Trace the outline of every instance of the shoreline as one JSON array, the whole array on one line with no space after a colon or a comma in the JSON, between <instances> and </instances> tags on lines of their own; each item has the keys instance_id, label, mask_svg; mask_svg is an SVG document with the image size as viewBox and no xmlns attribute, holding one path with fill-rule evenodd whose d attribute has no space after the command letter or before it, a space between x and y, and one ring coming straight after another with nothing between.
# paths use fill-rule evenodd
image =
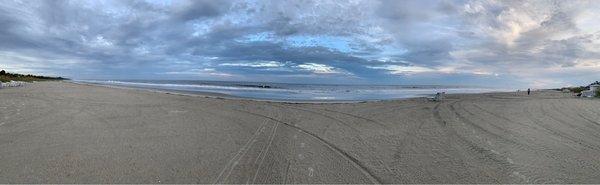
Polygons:
<instances>
[{"instance_id":1,"label":"shoreline","mask_svg":"<svg viewBox=\"0 0 600 185\"><path fill-rule=\"evenodd\" d=\"M199 97L219 99L240 100L244 100L262 102L270 102L292 104L337 104L360 103L377 102L396 101L416 99L428 99L434 96L436 94L425 94L422 96L417 97L397 98L393 99L373 100L287 100L269 99L265 99L245 97L230 95L222 93L218 93L195 91L171 90L166 90L153 88L133 87L117 85L112 85L93 83L84 82L68 81L62 81L64 82L77 84L82 85L87 85L120 89L137 90L147 91L166 94L180 95L184 96ZM501 91L495 92L467 93L456 93L446 94L446 96L451 95L458 95L481 94L511 93L517 93L516 89L514 92L505 92Z\"/></svg>"},{"instance_id":2,"label":"shoreline","mask_svg":"<svg viewBox=\"0 0 600 185\"><path fill-rule=\"evenodd\" d=\"M65 81L63 82L70 83L81 85L85 85L101 87L120 89L130 90L134 90L165 94L184 96L192 97L196 97L216 99L237 100L253 101L260 102L286 103L291 104L323 104L350 103L376 102L381 101L394 101L392 100L362 100L350 101L342 100L338 101L332 100L333 101L305 100L297 100L299 101L291 100L278 100L260 99L244 97L235 96L221 93L217 93L194 91L165 90L149 88L132 87L113 85L109 85L89 83L81 82ZM416 98L422 98L421 96ZM402 100L401 98L396 100Z\"/></svg>"}]
</instances>

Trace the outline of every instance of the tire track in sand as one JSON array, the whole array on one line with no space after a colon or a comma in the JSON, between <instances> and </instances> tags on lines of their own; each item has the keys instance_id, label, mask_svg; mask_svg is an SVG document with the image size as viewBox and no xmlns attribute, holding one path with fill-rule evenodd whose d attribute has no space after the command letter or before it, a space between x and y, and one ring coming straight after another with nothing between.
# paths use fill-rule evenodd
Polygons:
<instances>
[{"instance_id":1,"label":"tire track in sand","mask_svg":"<svg viewBox=\"0 0 600 185\"><path fill-rule=\"evenodd\" d=\"M317 135L311 132L298 127L293 124L289 123L261 114L243 110L233 109L233 110L255 116L265 118L281 123L286 126L296 130L303 134L304 134L316 140L328 148L335 153L336 153L344 158L348 161L357 169L367 177L372 183L377 184L381 184L382 181L360 161L353 157L343 150L342 150L335 145L331 143Z\"/></svg>"},{"instance_id":2,"label":"tire track in sand","mask_svg":"<svg viewBox=\"0 0 600 185\"><path fill-rule=\"evenodd\" d=\"M339 123L344 126L348 127L354 131L355 131L357 135L358 143L368 149L367 151L369 152L371 156L375 158L376 164L375 166L380 167L384 169L389 173L393 174L396 176L401 176L397 172L391 169L381 158L378 153L375 153L376 149L373 145L369 145L361 134L360 130L352 126L344 121L334 117L318 112L301 108L294 107L288 106L287 105L279 108L286 108L293 109L310 113L319 115L323 117L327 118ZM367 118L359 117L366 120L376 122L377 126L383 127L383 129L378 132L383 135L388 135L390 134L389 130L390 128L383 124ZM385 134L381 132L381 131L385 132Z\"/></svg>"},{"instance_id":3,"label":"tire track in sand","mask_svg":"<svg viewBox=\"0 0 600 185\"><path fill-rule=\"evenodd\" d=\"M258 167L257 167L255 172L252 178L252 182L250 183L250 177L246 182L246 184L254 184L262 166L264 162L264 160L270 149L274 140L277 130L278 127L280 123L278 122L276 122L269 139L269 141L267 145L263 146L263 148L254 162L255 166L260 158L260 163L258 163ZM282 114L279 114L279 119L281 119Z\"/></svg>"},{"instance_id":4,"label":"tire track in sand","mask_svg":"<svg viewBox=\"0 0 600 185\"><path fill-rule=\"evenodd\" d=\"M268 119L265 119L259 127L254 133L247 141L238 151L234 156L235 157L231 158L219 174L213 184L220 184L225 181L229 179L228 178L231 174L237 164L250 149L255 142L256 142L256 138L260 135L265 127L267 122L268 122ZM223 179L221 179L225 173L227 171L228 175Z\"/></svg>"},{"instance_id":5,"label":"tire track in sand","mask_svg":"<svg viewBox=\"0 0 600 185\"><path fill-rule=\"evenodd\" d=\"M552 128L545 126L544 122L535 116L536 114L532 113L529 108L524 108L523 110L533 122L552 136L562 139L568 140L580 146L584 147L585 150L591 150L595 147L589 145L583 141L573 137L566 133ZM564 161L568 163L567 159L573 160L582 165L593 168L591 169L596 172L595 175L600 174L600 166L589 162L588 160L583 159L573 156L569 157L570 155L566 153L557 151L552 153L556 155L559 154L563 157L558 157L557 161ZM541 103L538 108L543 115L544 113ZM577 149L572 148L576 151ZM570 145L566 145L570 147ZM551 151L553 150L547 149ZM598 150L593 150L596 151Z\"/></svg>"},{"instance_id":6,"label":"tire track in sand","mask_svg":"<svg viewBox=\"0 0 600 185\"><path fill-rule=\"evenodd\" d=\"M527 183L531 182L531 179L520 172L512 162L508 161L506 157L502 156L499 152L480 146L461 135L456 132L452 127L446 127L445 131L448 136L456 138L459 143L464 146L472 152L480 155L479 156L478 159L484 162L490 162L502 168L499 169L509 176L514 176ZM448 124L445 119L441 116L439 112L440 108L439 108L442 103L438 103L432 111L435 119L439 124L445 126ZM453 107L456 103L464 101L465 100L459 100L453 102L449 104L450 110L455 116L460 116ZM489 174L488 173L488 177L493 178L496 182L494 183L500 183L502 182L493 175ZM474 125L477 129L480 127L471 122L470 125ZM465 121L458 117L460 121ZM483 129L484 133L487 130Z\"/></svg>"}]
</instances>

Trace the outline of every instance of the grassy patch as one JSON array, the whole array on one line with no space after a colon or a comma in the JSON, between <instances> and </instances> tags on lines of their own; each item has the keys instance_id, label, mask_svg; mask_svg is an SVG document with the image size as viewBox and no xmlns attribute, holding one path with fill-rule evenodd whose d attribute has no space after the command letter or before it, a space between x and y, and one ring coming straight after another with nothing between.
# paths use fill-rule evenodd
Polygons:
<instances>
[{"instance_id":1,"label":"grassy patch","mask_svg":"<svg viewBox=\"0 0 600 185\"><path fill-rule=\"evenodd\" d=\"M584 87L571 87L573 88L568 88L571 92L576 93L580 93L585 90L587 89Z\"/></svg>"}]
</instances>

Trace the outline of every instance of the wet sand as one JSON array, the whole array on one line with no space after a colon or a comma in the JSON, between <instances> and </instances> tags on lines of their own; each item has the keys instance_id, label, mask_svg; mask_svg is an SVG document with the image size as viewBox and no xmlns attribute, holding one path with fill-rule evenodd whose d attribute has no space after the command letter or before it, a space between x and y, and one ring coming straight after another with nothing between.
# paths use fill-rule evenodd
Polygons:
<instances>
[{"instance_id":1,"label":"wet sand","mask_svg":"<svg viewBox=\"0 0 600 185\"><path fill-rule=\"evenodd\" d=\"M576 98L559 92L535 92L530 96L520 93L500 93L469 95L449 95L443 103L432 102L423 98L363 103L319 104L282 103L187 96L128 89L122 89L58 82L31 83L24 87L0 89L0 183L600 183L600 100Z\"/></svg>"}]
</instances>

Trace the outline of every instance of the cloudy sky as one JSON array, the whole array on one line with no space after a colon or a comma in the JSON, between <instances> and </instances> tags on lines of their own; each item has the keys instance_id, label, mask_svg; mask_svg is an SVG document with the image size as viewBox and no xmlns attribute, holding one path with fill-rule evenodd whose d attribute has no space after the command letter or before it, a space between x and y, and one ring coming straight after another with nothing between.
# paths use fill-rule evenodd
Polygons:
<instances>
[{"instance_id":1,"label":"cloudy sky","mask_svg":"<svg viewBox=\"0 0 600 185\"><path fill-rule=\"evenodd\" d=\"M525 1L363 0L334 1L310 0L193 0L189 1L163 0L138 1L128 0L107 1L9 0L0 2L0 68L15 72L65 76L76 79L179 79L259 81L314 83L407 84L458 84L509 87L551 87L588 84L600 78L600 3L596 1Z\"/></svg>"}]
</instances>

